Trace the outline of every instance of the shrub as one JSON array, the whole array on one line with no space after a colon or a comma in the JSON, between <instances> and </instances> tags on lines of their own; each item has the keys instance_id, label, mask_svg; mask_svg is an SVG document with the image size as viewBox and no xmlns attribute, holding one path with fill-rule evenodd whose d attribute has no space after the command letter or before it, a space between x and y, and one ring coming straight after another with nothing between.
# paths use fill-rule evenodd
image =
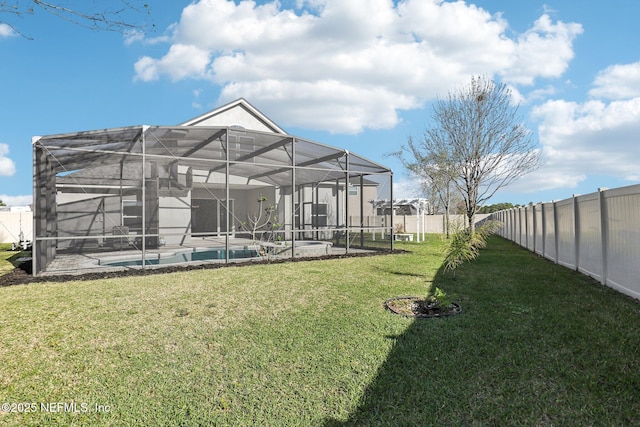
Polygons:
<instances>
[{"instance_id":1,"label":"shrub","mask_svg":"<svg viewBox=\"0 0 640 427\"><path fill-rule=\"evenodd\" d=\"M428 303L432 304L433 307L444 309L448 308L452 303L451 299L444 291L437 287L436 287L434 292L430 292L426 299Z\"/></svg>"},{"instance_id":2,"label":"shrub","mask_svg":"<svg viewBox=\"0 0 640 427\"><path fill-rule=\"evenodd\" d=\"M486 221L472 233L467 229L459 231L453 234L448 244L445 249L444 271L452 271L454 280L456 277L456 271L457 267L465 262L475 259L479 254L480 249L486 247L486 241L487 237L497 231L502 224L497 221Z\"/></svg>"}]
</instances>

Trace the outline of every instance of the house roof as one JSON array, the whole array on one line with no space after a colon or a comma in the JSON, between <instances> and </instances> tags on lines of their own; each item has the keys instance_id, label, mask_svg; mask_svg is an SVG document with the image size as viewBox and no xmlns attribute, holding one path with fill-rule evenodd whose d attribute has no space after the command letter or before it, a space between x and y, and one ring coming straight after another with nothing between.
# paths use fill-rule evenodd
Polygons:
<instances>
[{"instance_id":1,"label":"house roof","mask_svg":"<svg viewBox=\"0 0 640 427\"><path fill-rule=\"evenodd\" d=\"M288 133L243 98L240 98L236 100L203 114L179 124L181 126L226 126L239 129L246 129L270 132L286 135Z\"/></svg>"}]
</instances>

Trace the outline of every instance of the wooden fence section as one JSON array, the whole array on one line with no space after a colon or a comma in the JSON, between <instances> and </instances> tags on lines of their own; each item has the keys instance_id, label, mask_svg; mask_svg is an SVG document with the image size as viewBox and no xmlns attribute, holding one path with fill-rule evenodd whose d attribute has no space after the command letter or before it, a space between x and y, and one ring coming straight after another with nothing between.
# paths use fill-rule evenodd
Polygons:
<instances>
[{"instance_id":1,"label":"wooden fence section","mask_svg":"<svg viewBox=\"0 0 640 427\"><path fill-rule=\"evenodd\" d=\"M493 214L492 218L502 222L503 226L499 234L534 252L566 267L574 269L595 278L604 284L640 300L640 184L573 197L564 200L502 211Z\"/></svg>"}]
</instances>

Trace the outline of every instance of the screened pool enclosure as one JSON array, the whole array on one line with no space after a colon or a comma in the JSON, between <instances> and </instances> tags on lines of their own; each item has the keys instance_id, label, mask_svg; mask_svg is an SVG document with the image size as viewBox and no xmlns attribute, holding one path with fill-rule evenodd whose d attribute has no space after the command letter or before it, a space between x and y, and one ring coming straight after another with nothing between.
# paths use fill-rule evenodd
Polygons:
<instances>
[{"instance_id":1,"label":"screened pool enclosure","mask_svg":"<svg viewBox=\"0 0 640 427\"><path fill-rule=\"evenodd\" d=\"M55 135L34 138L34 227L33 274L79 273L197 262L236 262L274 257L303 257L391 247L391 219L377 214L372 201L382 198L392 199L392 174L389 169L350 152L275 131L253 130L238 126L181 125L177 126L139 126Z\"/></svg>"}]
</instances>

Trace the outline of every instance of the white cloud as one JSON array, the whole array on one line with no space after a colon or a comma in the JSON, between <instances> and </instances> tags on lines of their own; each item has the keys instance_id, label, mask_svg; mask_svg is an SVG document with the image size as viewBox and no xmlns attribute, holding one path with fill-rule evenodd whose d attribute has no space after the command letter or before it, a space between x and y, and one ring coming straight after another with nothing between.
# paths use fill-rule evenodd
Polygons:
<instances>
[{"instance_id":1,"label":"white cloud","mask_svg":"<svg viewBox=\"0 0 640 427\"><path fill-rule=\"evenodd\" d=\"M0 143L0 176L11 176L15 174L16 170L14 161L5 156L9 153L9 145L2 143Z\"/></svg>"},{"instance_id":2,"label":"white cloud","mask_svg":"<svg viewBox=\"0 0 640 427\"><path fill-rule=\"evenodd\" d=\"M523 193L562 188L575 188L590 175L608 176L632 182L640 182L637 161L640 157L640 144L637 144L637 136L640 132L640 90L636 88L640 83L640 62L623 65L613 65L598 73L594 80L590 93L591 97L600 97L604 99L591 99L584 102L572 102L564 100L550 100L532 109L532 118L539 120L538 133L546 163L544 167L509 186L509 190Z\"/></svg>"},{"instance_id":3,"label":"white cloud","mask_svg":"<svg viewBox=\"0 0 640 427\"><path fill-rule=\"evenodd\" d=\"M399 110L421 107L428 100L467 80L473 74L500 75L506 81L515 84L530 84L538 77L558 77L564 72L573 55L572 41L581 31L580 25L553 21L545 14L524 34L510 39L508 24L499 14L493 15L475 5L437 0L408 0L397 3L390 0L298 0L296 9L286 9L277 0L258 5L254 1L202 0L185 7L179 22L172 28L173 44L162 58L142 57L135 64L136 79L143 81L157 80L165 76L175 81L189 78L206 79L222 87L221 103L242 96L280 115L272 117L286 126L300 126L337 132L357 133L366 128L391 128L399 123Z\"/></svg>"},{"instance_id":4,"label":"white cloud","mask_svg":"<svg viewBox=\"0 0 640 427\"><path fill-rule=\"evenodd\" d=\"M528 174L511 183L500 192L508 191L509 193L526 194L555 189L574 189L578 187L580 183L587 179L587 175L569 167L564 167L560 159L554 159L549 162L541 169Z\"/></svg>"},{"instance_id":5,"label":"white cloud","mask_svg":"<svg viewBox=\"0 0 640 427\"><path fill-rule=\"evenodd\" d=\"M0 23L0 38L6 37L6 38L10 37L15 36L17 35L16 31L9 25L4 23Z\"/></svg>"},{"instance_id":6,"label":"white cloud","mask_svg":"<svg viewBox=\"0 0 640 427\"><path fill-rule=\"evenodd\" d=\"M572 42L582 31L581 24L558 22L554 24L549 16L545 14L535 22L534 26L518 38L517 42L513 46L513 63L497 72L510 82L521 84L531 85L537 77L551 78L561 76L567 68L570 61L574 55Z\"/></svg>"},{"instance_id":7,"label":"white cloud","mask_svg":"<svg viewBox=\"0 0 640 427\"><path fill-rule=\"evenodd\" d=\"M158 60L146 56L140 59L135 65L137 79L145 81L157 80L161 72L169 75L175 81L187 78L204 78L207 74L207 67L210 61L210 53L193 45L175 44L170 47L168 53L162 58Z\"/></svg>"},{"instance_id":8,"label":"white cloud","mask_svg":"<svg viewBox=\"0 0 640 427\"><path fill-rule=\"evenodd\" d=\"M407 179L398 180L393 182L393 191L394 199L409 199L413 198L424 197L424 192L422 189L421 183L416 179L407 178Z\"/></svg>"},{"instance_id":9,"label":"white cloud","mask_svg":"<svg viewBox=\"0 0 640 427\"><path fill-rule=\"evenodd\" d=\"M144 45L150 46L155 45L161 43L166 43L170 42L174 39L174 35L176 24L172 24L172 25L168 27L165 33L159 36L148 38L146 37L144 32L140 30L136 29L128 31L124 33L124 42L127 46L131 45L135 43L141 43Z\"/></svg>"},{"instance_id":10,"label":"white cloud","mask_svg":"<svg viewBox=\"0 0 640 427\"><path fill-rule=\"evenodd\" d=\"M141 58L136 62L134 66L136 74L134 78L135 80L150 81L157 80L159 77L158 65L158 61L150 57L146 56Z\"/></svg>"},{"instance_id":11,"label":"white cloud","mask_svg":"<svg viewBox=\"0 0 640 427\"><path fill-rule=\"evenodd\" d=\"M632 99L608 102L593 100L582 103L559 100L549 101L533 109L533 116L541 121L538 130L543 150L548 160L546 167L542 170L537 189L544 189L570 187L585 179L587 174L601 174L631 181L639 181L637 161L640 157L640 146L637 142L637 136L640 132L640 96Z\"/></svg>"},{"instance_id":12,"label":"white cloud","mask_svg":"<svg viewBox=\"0 0 640 427\"><path fill-rule=\"evenodd\" d=\"M525 95L518 90L518 88L512 85L508 85L509 89L511 90L512 98L512 103L515 105L530 105L536 101L548 99L557 92L556 88L554 86L550 85L532 90Z\"/></svg>"},{"instance_id":13,"label":"white cloud","mask_svg":"<svg viewBox=\"0 0 640 427\"><path fill-rule=\"evenodd\" d=\"M145 37L145 33L139 30L132 30L130 31L125 32L124 37L124 41L125 45L130 45L135 43L144 41Z\"/></svg>"},{"instance_id":14,"label":"white cloud","mask_svg":"<svg viewBox=\"0 0 640 427\"><path fill-rule=\"evenodd\" d=\"M33 204L33 199L32 195L28 195L10 196L4 194L0 194L0 200L2 200L5 205L10 206L27 206Z\"/></svg>"},{"instance_id":15,"label":"white cloud","mask_svg":"<svg viewBox=\"0 0 640 427\"><path fill-rule=\"evenodd\" d=\"M377 129L393 127L398 121L397 108L414 108L418 106L415 98L398 94L381 87L362 87L352 86L336 80L309 82L270 80L263 80L258 82L246 83L233 83L225 86L220 97L224 99L232 99L243 97L250 99L259 99L262 104L269 104L269 110L277 113L274 117L278 122L281 117L283 123L287 117L296 117L295 125L310 128L326 129L330 131L353 133L361 131L363 127ZM367 99L374 99L378 102L362 102Z\"/></svg>"},{"instance_id":16,"label":"white cloud","mask_svg":"<svg viewBox=\"0 0 640 427\"><path fill-rule=\"evenodd\" d=\"M640 97L640 61L632 64L614 65L609 67L597 74L594 84L594 88L589 93L592 97L610 99L627 99Z\"/></svg>"}]
</instances>

